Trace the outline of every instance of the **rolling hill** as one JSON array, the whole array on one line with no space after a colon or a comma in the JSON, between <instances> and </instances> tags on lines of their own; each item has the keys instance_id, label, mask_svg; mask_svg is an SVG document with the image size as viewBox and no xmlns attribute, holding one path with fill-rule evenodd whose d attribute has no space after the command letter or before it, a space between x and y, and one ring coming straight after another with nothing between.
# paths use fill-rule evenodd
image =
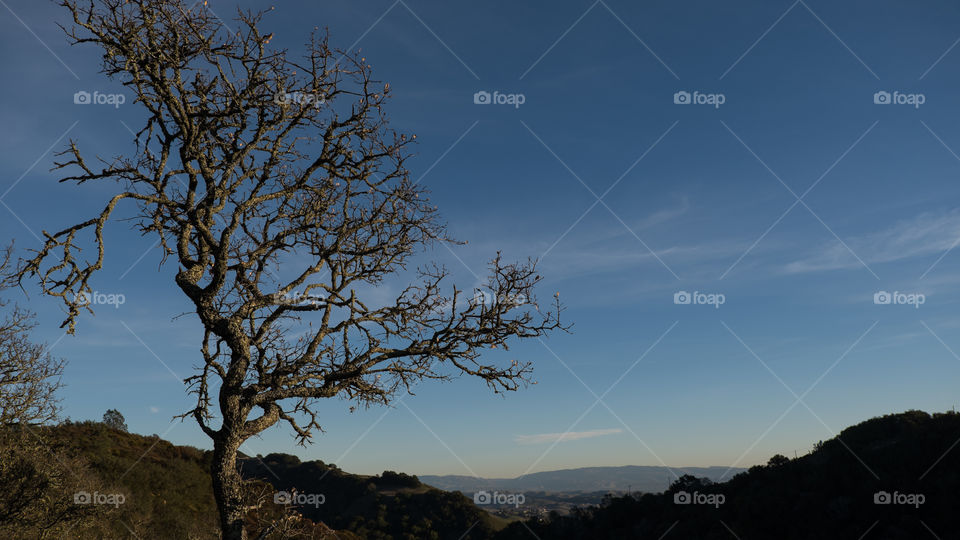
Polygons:
<instances>
[{"instance_id":1,"label":"rolling hill","mask_svg":"<svg viewBox=\"0 0 960 540\"><path fill-rule=\"evenodd\" d=\"M446 538L487 539L508 523L476 507L469 498L421 484L416 477L388 471L376 476L354 475L319 461L301 462L296 456L272 454L265 457L242 457L238 466L248 483L248 496L261 508L247 517L250 530L260 530L264 524L277 522L292 509L308 519L298 522L298 538L375 539L406 538ZM51 447L77 460L76 470L68 471L72 475L82 472L91 485L83 489L97 497L122 495L120 504L97 507L102 514L90 524L59 533L59 538L132 538L145 538L210 539L219 538L209 470L210 452L187 446L177 446L158 437L129 433L90 421L30 428L31 437L43 438L42 453ZM307 499L305 504L286 504L276 496L280 493L322 496L322 504L309 504L320 499ZM0 485L0 489L15 490L18 476L0 476L11 485ZM0 522L5 514L4 502L17 497L0 498ZM279 531L267 538L288 538ZM0 430L15 431L17 426L8 426ZM72 489L64 498L74 497Z\"/></svg>"},{"instance_id":2,"label":"rolling hill","mask_svg":"<svg viewBox=\"0 0 960 540\"><path fill-rule=\"evenodd\" d=\"M947 538L960 528L960 515L954 510L960 488L960 414L911 411L868 420L843 430L836 438L819 442L811 453L794 459L774 455L767 465L753 467L720 484L709 479L723 473L724 468L689 469L663 493L638 493L645 477L656 481L666 470L656 467L603 467L541 473L521 479L484 480L489 483L466 487L458 477L426 477L427 481L454 487L530 490L532 502L538 499L534 491L620 487L625 480L634 489L630 495L609 495L596 506L575 505L568 514L546 513L523 507L503 519L486 511L462 494L438 489L411 475L389 471L373 476L350 474L333 465L282 454L243 458L240 464L251 500L260 508L247 516L251 531L279 521L293 509L306 518L294 517L302 538L508 540L538 538L658 538L667 533L676 538L724 539L733 537L794 539L831 538ZM207 470L210 452L174 445L158 437L127 433L96 422L66 423L57 426L33 427L33 436L72 461L71 475L91 481L91 491L124 494L124 504L102 508L103 520L55 535L62 538L186 538L195 539L217 538L215 509ZM22 476L10 476L8 452L0 465L3 493L16 493ZM278 499L283 492L294 498L292 506ZM0 497L0 519L6 502L18 498ZM279 529L265 538L287 538ZM0 429L4 434L18 428L8 425ZM588 500L575 495L568 501Z\"/></svg>"}]
</instances>

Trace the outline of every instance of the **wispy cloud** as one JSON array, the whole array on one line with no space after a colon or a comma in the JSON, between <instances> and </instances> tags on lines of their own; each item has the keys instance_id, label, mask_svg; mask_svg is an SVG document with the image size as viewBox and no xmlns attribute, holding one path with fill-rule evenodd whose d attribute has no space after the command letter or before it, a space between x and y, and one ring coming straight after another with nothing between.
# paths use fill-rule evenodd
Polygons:
<instances>
[{"instance_id":1,"label":"wispy cloud","mask_svg":"<svg viewBox=\"0 0 960 540\"><path fill-rule=\"evenodd\" d=\"M594 209L590 217L602 219L603 224L581 222L560 237L565 226L534 240L520 236L500 237L491 242L470 244L472 248L485 254L500 251L509 254L541 256L539 269L552 279L561 280L636 270L648 266L655 269L657 276L662 271L665 278L672 283L673 279L661 266L660 259L684 269L680 273L686 278L694 268L700 271L711 262L724 261L746 249L747 241L722 242L714 240L705 243L699 238L685 238L677 232L683 229L684 218L690 214L691 206L686 197L679 197L670 205L645 213L641 217L621 215L627 227L610 217L602 207ZM634 234L655 251L654 255L634 235Z\"/></svg>"},{"instance_id":2,"label":"wispy cloud","mask_svg":"<svg viewBox=\"0 0 960 540\"><path fill-rule=\"evenodd\" d=\"M622 433L623 429L605 429L575 432L557 433L551 433L528 435L517 435L514 440L519 444L527 445L534 444L550 443L560 441L566 441L584 439L616 434Z\"/></svg>"},{"instance_id":3,"label":"wispy cloud","mask_svg":"<svg viewBox=\"0 0 960 540\"><path fill-rule=\"evenodd\" d=\"M949 212L939 213L924 213L910 219L900 221L881 231L846 239L847 243L856 254L868 263L881 263L942 253L951 248L960 236L960 210L955 209ZM798 273L856 268L862 266L846 247L837 242L833 242L801 259L790 262L783 267L787 273Z\"/></svg>"}]
</instances>

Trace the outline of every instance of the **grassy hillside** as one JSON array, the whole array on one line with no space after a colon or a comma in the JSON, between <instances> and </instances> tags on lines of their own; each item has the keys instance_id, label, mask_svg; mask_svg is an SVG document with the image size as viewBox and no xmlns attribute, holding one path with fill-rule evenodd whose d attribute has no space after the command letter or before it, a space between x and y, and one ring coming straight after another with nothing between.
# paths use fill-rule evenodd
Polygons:
<instances>
[{"instance_id":1,"label":"grassy hillside","mask_svg":"<svg viewBox=\"0 0 960 540\"><path fill-rule=\"evenodd\" d=\"M250 482L248 489L250 502L262 506L247 519L251 530L261 530L265 524L280 522L289 528L289 520L280 519L289 514L300 514L308 519L295 524L303 538L340 538L478 539L489 538L508 523L475 507L471 501L459 493L449 493L421 484L416 477L387 471L377 476L353 475L320 461L302 462L294 456L273 453L263 458L244 457L239 464L242 473ZM177 446L156 436L143 436L113 429L95 421L33 428L25 436L41 438L43 452L50 448L76 459L69 472L83 475L82 491L123 499L116 505L89 505L85 508L100 513L91 524L57 532L54 537L81 538L155 538L198 539L217 538L216 511L208 470L210 452L191 447ZM322 504L284 504L281 493L323 496ZM286 533L278 528L270 538L283 537ZM72 497L75 487L65 496Z\"/></svg>"},{"instance_id":2,"label":"grassy hillside","mask_svg":"<svg viewBox=\"0 0 960 540\"><path fill-rule=\"evenodd\" d=\"M168 538L213 538L216 534L216 511L209 478L207 453L192 447L176 446L156 436L147 437L115 430L95 421L40 428L39 434L47 443L62 447L68 453L81 459L97 482L88 492L97 488L103 494L123 494L123 504L105 507L107 519L97 519L98 525L91 530L71 531L79 536L125 538L132 532L144 538L153 537L156 531L164 531Z\"/></svg>"}]
</instances>

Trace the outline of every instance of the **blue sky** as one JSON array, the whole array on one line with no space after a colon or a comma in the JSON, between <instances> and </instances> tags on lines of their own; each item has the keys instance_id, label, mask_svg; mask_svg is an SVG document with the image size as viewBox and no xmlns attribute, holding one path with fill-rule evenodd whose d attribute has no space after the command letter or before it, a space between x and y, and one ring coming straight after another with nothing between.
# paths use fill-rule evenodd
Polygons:
<instances>
[{"instance_id":1,"label":"blue sky","mask_svg":"<svg viewBox=\"0 0 960 540\"><path fill-rule=\"evenodd\" d=\"M296 448L288 428L274 428L244 446L247 453L289 452L365 474L391 469L413 473L512 476L539 470L602 465L753 466L776 454L805 453L812 444L869 417L914 408L940 412L956 405L960 370L960 273L960 141L960 6L949 2L668 2L456 2L393 0L382 2L284 2L263 22L277 46L295 50L314 26L329 27L334 45L361 49L378 77L394 89L388 110L394 126L419 136L411 174L430 189L453 234L470 244L432 253L463 287L473 287L496 249L509 258L541 257L545 296L560 291L574 333L516 345L509 353L535 362L537 384L501 399L472 379L422 386L393 408L349 412L349 402L333 400L320 406L323 432L309 448ZM1 0L0 36L7 76L0 88L0 229L23 249L37 246L39 235L93 215L110 186L61 186L50 169L54 153L73 137L87 153L107 155L128 150L139 115L134 105L74 105L75 92L125 92L98 72L98 50L69 46L54 22L63 18L53 3ZM108 232L107 264L94 286L99 293L124 295L126 303L81 319L76 336L62 337L59 306L30 288L20 300L40 313L39 335L69 361L62 396L68 417L97 420L108 407L121 410L133 432L159 434L176 443L210 447L196 425L170 420L190 405L181 382L198 362L199 333L186 301L176 294L169 267L159 268L159 253L118 222ZM522 106L473 103L480 91L523 95ZM699 292L698 300L724 298L721 305L674 303L679 291ZM213 0L208 5L229 23L236 2ZM721 104L676 104L682 92ZM369 294L388 294L403 284L396 279ZM899 292L889 304L874 302L880 291Z\"/></svg>"}]
</instances>

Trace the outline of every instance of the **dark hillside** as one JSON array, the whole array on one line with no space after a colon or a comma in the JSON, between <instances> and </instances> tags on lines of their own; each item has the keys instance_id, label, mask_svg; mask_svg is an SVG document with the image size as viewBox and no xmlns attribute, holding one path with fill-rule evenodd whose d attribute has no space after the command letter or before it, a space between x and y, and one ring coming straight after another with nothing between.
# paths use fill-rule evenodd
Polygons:
<instances>
[{"instance_id":1,"label":"dark hillside","mask_svg":"<svg viewBox=\"0 0 960 540\"><path fill-rule=\"evenodd\" d=\"M423 484L414 476L388 471L376 476L362 476L346 473L335 466L318 461L301 462L296 457L282 454L271 454L260 459L247 459L243 461L242 470L245 477L261 479L271 483L277 490L288 491L294 489L305 495L324 495L324 504L313 505L307 504L297 509L310 520L323 522L336 529L346 529L372 539L406 538L469 539L489 538L498 526L499 520L475 506L471 500L459 493L446 492Z\"/></svg>"},{"instance_id":2,"label":"dark hillside","mask_svg":"<svg viewBox=\"0 0 960 540\"><path fill-rule=\"evenodd\" d=\"M529 521L525 525L542 538L658 538L670 530L670 537L711 539L731 538L731 532L741 538L813 539L818 538L861 538L869 531L867 538L901 539L935 537L946 538L960 530L960 513L956 512L960 482L960 451L955 446L960 438L960 415L955 413L933 414L915 411L872 419L844 430L835 438L818 444L812 453L794 460L775 455L766 466L756 466L724 483L715 483L685 475L664 494L609 498L601 506L574 512L571 516ZM518 524L506 529L498 538L526 538L530 531ZM695 493L701 501L722 502L718 504L676 504L688 500Z\"/></svg>"}]
</instances>

